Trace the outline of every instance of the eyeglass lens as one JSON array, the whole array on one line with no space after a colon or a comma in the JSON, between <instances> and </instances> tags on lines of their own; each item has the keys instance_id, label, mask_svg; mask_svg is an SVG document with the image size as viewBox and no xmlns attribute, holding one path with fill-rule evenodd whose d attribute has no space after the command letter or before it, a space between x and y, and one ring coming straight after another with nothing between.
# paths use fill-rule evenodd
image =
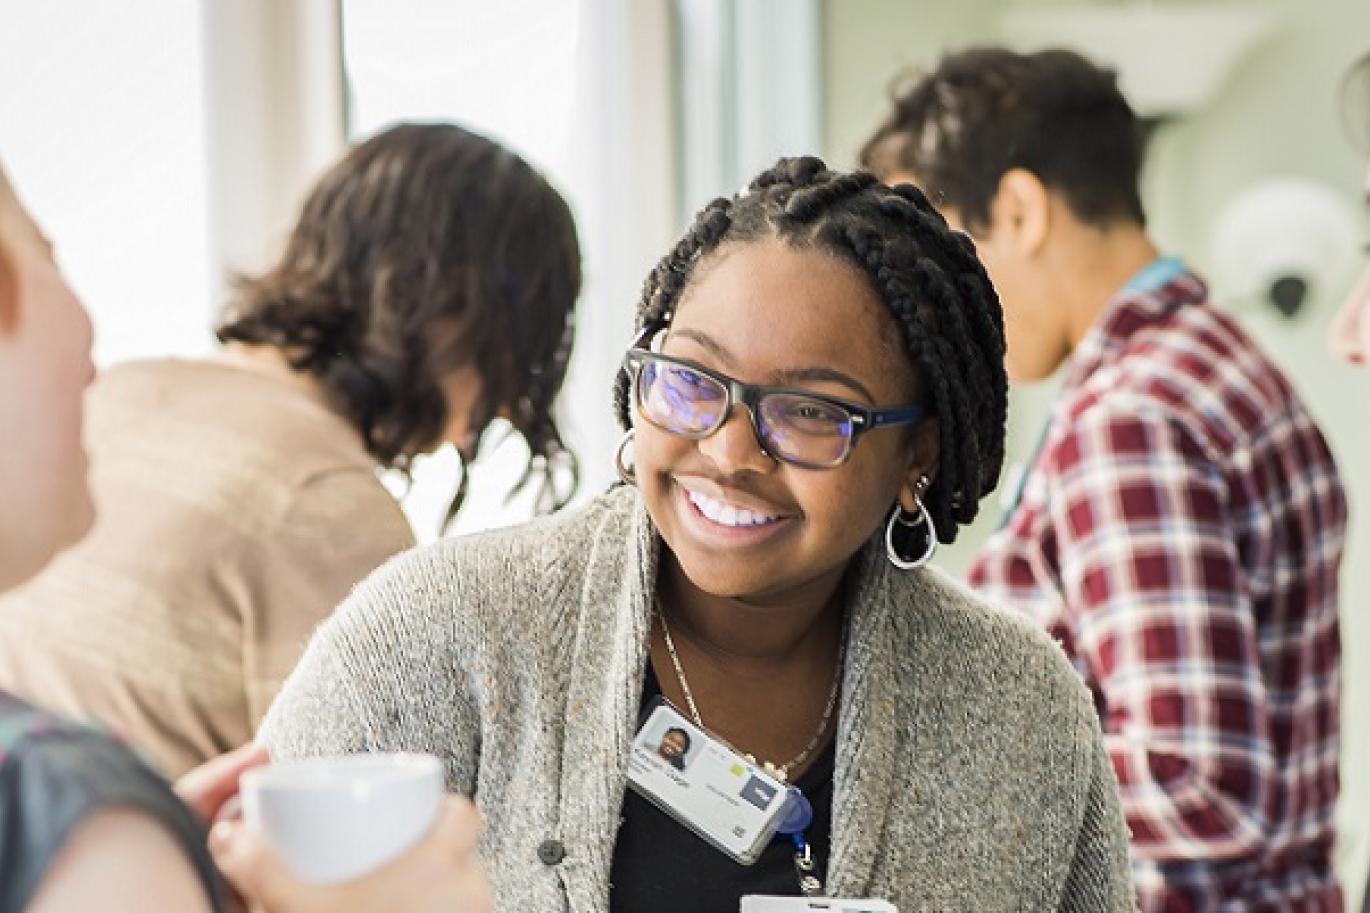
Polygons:
<instances>
[{"instance_id":1,"label":"eyeglass lens","mask_svg":"<svg viewBox=\"0 0 1370 913\"><path fill-rule=\"evenodd\" d=\"M756 405L756 424L768 450L777 457L794 462L818 466L838 464L847 455L853 430L851 416L845 409L823 400L796 393L769 392L761 396ZM650 358L643 361L638 378L638 399L644 415L657 426L674 433L705 437L724 423L729 400L727 388L717 380L691 367Z\"/></svg>"}]
</instances>

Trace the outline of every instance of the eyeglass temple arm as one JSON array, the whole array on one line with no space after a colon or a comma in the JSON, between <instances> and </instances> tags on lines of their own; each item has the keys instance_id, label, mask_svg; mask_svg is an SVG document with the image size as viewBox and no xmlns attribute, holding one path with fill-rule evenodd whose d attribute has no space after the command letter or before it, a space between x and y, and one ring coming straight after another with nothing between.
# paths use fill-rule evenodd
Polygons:
<instances>
[{"instance_id":1,"label":"eyeglass temple arm","mask_svg":"<svg viewBox=\"0 0 1370 913\"><path fill-rule=\"evenodd\" d=\"M627 349L640 349L647 350L653 337L667 325L659 321L653 321L644 325L641 329L633 338Z\"/></svg>"},{"instance_id":2,"label":"eyeglass temple arm","mask_svg":"<svg viewBox=\"0 0 1370 913\"><path fill-rule=\"evenodd\" d=\"M892 425L909 424L921 420L925 415L925 410L920 406L909 406L909 407L880 410L872 410L869 415L869 428L875 428Z\"/></svg>"}]
</instances>

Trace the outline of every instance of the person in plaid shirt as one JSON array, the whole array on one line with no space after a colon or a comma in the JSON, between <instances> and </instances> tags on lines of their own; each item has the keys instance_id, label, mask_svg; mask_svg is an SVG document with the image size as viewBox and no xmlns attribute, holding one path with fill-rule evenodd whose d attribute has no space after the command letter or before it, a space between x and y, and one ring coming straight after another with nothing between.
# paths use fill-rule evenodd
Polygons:
<instances>
[{"instance_id":1,"label":"person in plaid shirt","mask_svg":"<svg viewBox=\"0 0 1370 913\"><path fill-rule=\"evenodd\" d=\"M971 568L972 585L1033 616L1057 637L1094 693L1128 820L1140 908L1151 911L1340 911L1343 899L1330 866L1338 783L1339 682L1338 577L1347 517L1344 493L1329 447L1290 383L1235 322L1209 305L1203 282L1149 241L1137 186L1142 155L1139 123L1108 72L1067 51L1026 55L984 48L953 55L896 98L894 111L863 151L863 162L888 182L912 180L924 186L951 222L970 232L1005 305L1008 374L1017 381L1038 381L1066 364L1063 388L1007 518Z\"/></svg>"}]
</instances>

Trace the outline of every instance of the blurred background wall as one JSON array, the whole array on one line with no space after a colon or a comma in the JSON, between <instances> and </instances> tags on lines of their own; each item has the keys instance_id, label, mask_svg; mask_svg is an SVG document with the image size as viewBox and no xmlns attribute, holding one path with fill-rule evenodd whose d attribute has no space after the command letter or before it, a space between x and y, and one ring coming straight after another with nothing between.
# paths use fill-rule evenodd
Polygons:
<instances>
[{"instance_id":1,"label":"blurred background wall","mask_svg":"<svg viewBox=\"0 0 1370 913\"><path fill-rule=\"evenodd\" d=\"M1322 340L1331 310L1348 288L1367 236L1362 197L1368 149L1352 142L1337 102L1338 81L1352 60L1370 48L1370 3L1360 0L1084 1L1071 7L1045 0L262 0L143 0L133 3L0 0L0 154L96 318L100 364L155 354L199 355L211 349L210 327L235 272L260 268L278 247L309 179L350 141L400 118L453 119L505 141L545 171L571 202L581 228L587 279L563 409L570 440L582 454L584 498L606 486L617 432L608 411L608 385L627 337L640 281L696 208L784 154L817 151L839 168L852 166L860 143L883 114L890 80L904 69L930 66L943 51L983 42L1073 44L1106 64L1126 61L1123 86L1156 122L1143 191L1160 243L1210 274L1217 299L1237 312L1301 388L1332 442L1353 497L1353 538L1345 566L1346 731L1343 874L1356 904L1370 857L1370 458L1370 378L1328 358ZM1299 312L1286 318L1263 299L1265 279L1242 252L1257 244L1298 255L1331 223L1347 249L1324 251ZM522 461L519 442L509 440L485 455L457 533L522 519L532 505L501 497ZM422 465L404 502L421 538L432 538L457 468L452 454L440 454ZM1009 463L1026 457L1054 392L1051 383L1013 393ZM991 496L978 523L941 560L957 572L1001 515ZM1138 20L1096 21L1141 14L1160 20L1158 42Z\"/></svg>"}]
</instances>

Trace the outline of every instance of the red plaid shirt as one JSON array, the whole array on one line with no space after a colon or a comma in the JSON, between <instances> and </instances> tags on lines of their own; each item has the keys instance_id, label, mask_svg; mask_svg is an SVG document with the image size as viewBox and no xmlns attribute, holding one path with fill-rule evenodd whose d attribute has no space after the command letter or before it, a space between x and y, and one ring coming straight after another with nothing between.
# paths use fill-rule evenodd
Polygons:
<instances>
[{"instance_id":1,"label":"red plaid shirt","mask_svg":"<svg viewBox=\"0 0 1370 913\"><path fill-rule=\"evenodd\" d=\"M1234 322L1207 305L1204 284L1187 273L1152 292L1122 292L1079 346L1016 508L976 561L970 582L983 592L1032 615L1059 639L1095 695L1131 832L1135 877L1144 911L1340 911L1343 905L1330 865L1338 787L1339 657L1337 579L1346 522L1345 497L1327 444L1289 383Z\"/></svg>"}]
</instances>

